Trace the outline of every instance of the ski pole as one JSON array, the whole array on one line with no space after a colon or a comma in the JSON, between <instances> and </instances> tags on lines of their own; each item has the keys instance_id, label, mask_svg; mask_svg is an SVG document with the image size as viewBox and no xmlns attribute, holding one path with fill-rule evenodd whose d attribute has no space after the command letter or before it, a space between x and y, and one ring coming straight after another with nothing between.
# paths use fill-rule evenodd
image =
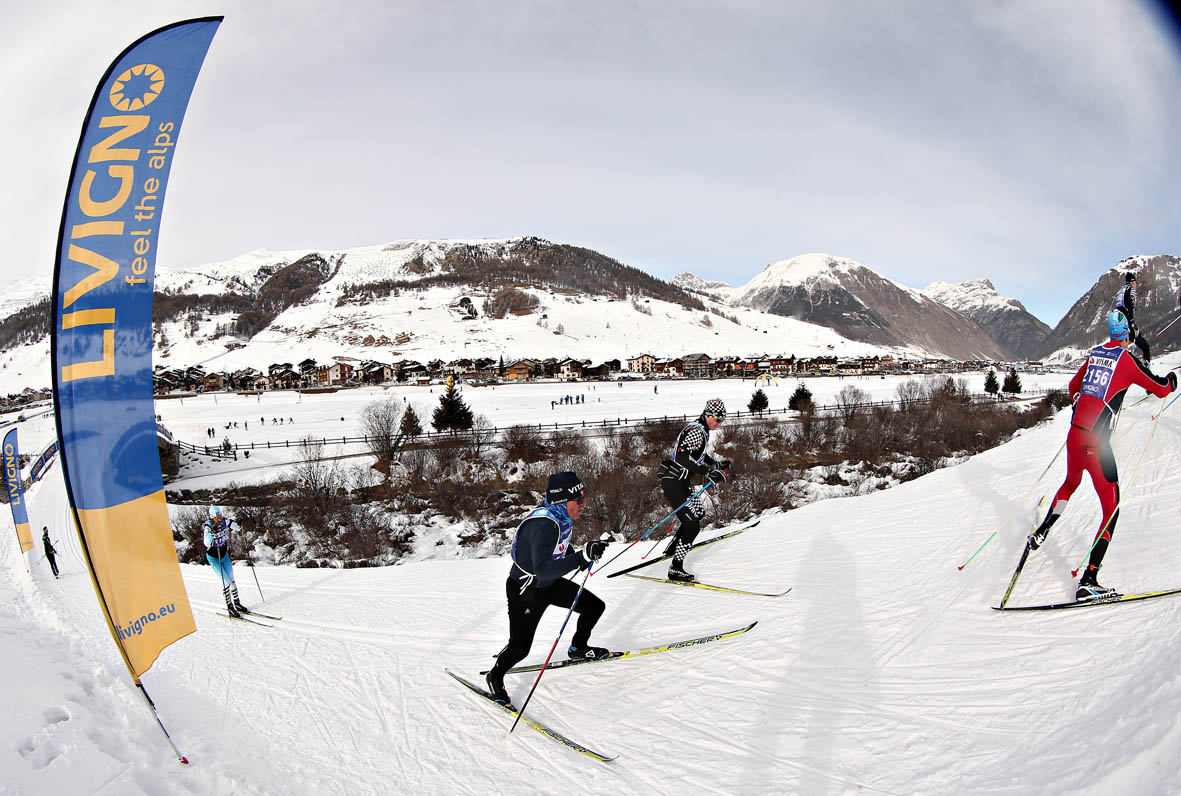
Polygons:
<instances>
[{"instance_id":1,"label":"ski pole","mask_svg":"<svg viewBox=\"0 0 1181 796\"><path fill-rule=\"evenodd\" d=\"M646 538L667 519L673 516L680 510L695 498L701 494L713 484L712 480L707 480L706 484L702 486L699 490L688 498L679 506L656 523L641 536L635 540L605 563L596 568L592 574L596 574L619 557L636 544Z\"/></svg>"},{"instance_id":2,"label":"ski pole","mask_svg":"<svg viewBox=\"0 0 1181 796\"><path fill-rule=\"evenodd\" d=\"M1181 392L1179 392L1177 396L1175 396L1164 405L1160 412L1155 415L1153 415L1152 420L1155 422L1165 410L1167 410L1178 397L1181 397Z\"/></svg>"},{"instance_id":3,"label":"ski pole","mask_svg":"<svg viewBox=\"0 0 1181 796\"><path fill-rule=\"evenodd\" d=\"M587 565L587 573L582 582L550 650L525 701L519 710L510 731L510 735L519 722L544 673L578 601L585 588L586 583L591 573L591 566Z\"/></svg>"},{"instance_id":4,"label":"ski pole","mask_svg":"<svg viewBox=\"0 0 1181 796\"><path fill-rule=\"evenodd\" d=\"M679 527L679 518L672 523L671 522L669 529L665 534L665 538L674 533ZM652 554L659 545L663 539L658 539L656 543L641 557L641 560L646 560L648 556L652 555Z\"/></svg>"},{"instance_id":5,"label":"ski pole","mask_svg":"<svg viewBox=\"0 0 1181 796\"><path fill-rule=\"evenodd\" d=\"M246 561L251 570L256 582L256 587L259 592L262 603L263 605L267 604L263 595L252 560L248 551L246 551Z\"/></svg>"},{"instance_id":6,"label":"ski pole","mask_svg":"<svg viewBox=\"0 0 1181 796\"><path fill-rule=\"evenodd\" d=\"M1167 404L1153 419L1153 426L1131 477L1128 482L1126 491L1122 491L1121 497L1117 501L1115 507L1108 518L1103 524L1079 566L1071 571L1072 577L1076 577L1086 564L1097 543L1105 535L1109 526L1116 517L1123 498L1123 494L1130 490L1135 481L1145 456L1155 434L1157 426L1156 421L1166 408ZM1168 401L1170 406L1172 401ZM1110 541L1110 535L1107 540Z\"/></svg>"},{"instance_id":7,"label":"ski pole","mask_svg":"<svg viewBox=\"0 0 1181 796\"><path fill-rule=\"evenodd\" d=\"M1154 339L1159 336L1179 320L1181 320L1181 316L1178 316L1161 330L1154 334Z\"/></svg>"},{"instance_id":8,"label":"ski pole","mask_svg":"<svg viewBox=\"0 0 1181 796\"><path fill-rule=\"evenodd\" d=\"M958 570L962 571L992 540L1005 526L1009 520L1030 496L1038 484L1046 474L1059 456L1066 445L1065 439L1062 444L1049 463L1046 467L998 527L963 564L959 565Z\"/></svg>"}]
</instances>

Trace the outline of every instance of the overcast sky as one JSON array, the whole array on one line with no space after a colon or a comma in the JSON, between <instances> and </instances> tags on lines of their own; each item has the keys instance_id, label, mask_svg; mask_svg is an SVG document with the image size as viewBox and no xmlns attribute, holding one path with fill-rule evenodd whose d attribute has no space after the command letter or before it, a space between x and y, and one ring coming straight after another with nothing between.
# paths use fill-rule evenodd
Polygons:
<instances>
[{"instance_id":1,"label":"overcast sky","mask_svg":"<svg viewBox=\"0 0 1181 796\"><path fill-rule=\"evenodd\" d=\"M0 283L51 273L62 202L83 116L105 68L131 42L156 27L190 17L225 14L192 97L172 171L157 263L181 269L227 259L253 249L345 248L402 239L534 236L591 248L667 280L682 271L742 285L770 263L812 251L850 257L908 286L985 277L1052 326L1103 271L1131 253L1181 253L1177 238L1181 213L1181 59L1170 30L1152 4L1112 0L1045 2L790 2L612 2L408 2L253 0L249 2L0 0L3 5L0 228Z\"/></svg>"}]
</instances>

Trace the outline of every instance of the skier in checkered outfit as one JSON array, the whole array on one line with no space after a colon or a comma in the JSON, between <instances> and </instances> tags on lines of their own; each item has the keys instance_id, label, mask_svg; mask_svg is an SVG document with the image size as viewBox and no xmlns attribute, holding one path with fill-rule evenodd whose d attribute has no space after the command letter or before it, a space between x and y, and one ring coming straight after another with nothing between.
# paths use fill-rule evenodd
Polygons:
<instances>
[{"instance_id":1,"label":"skier in checkered outfit","mask_svg":"<svg viewBox=\"0 0 1181 796\"><path fill-rule=\"evenodd\" d=\"M673 558L668 573L669 580L691 582L696 578L684 569L684 558L700 530L700 521L704 513L704 506L700 495L685 503L696 490L691 482L695 476L706 475L709 481L718 484L726 481L728 470L732 463L730 459L715 460L707 451L711 431L715 430L725 421L726 411L723 401L717 398L707 401L703 413L680 432L673 447L672 457L663 461L658 471L662 490L667 501L676 512L679 527L665 554L673 553Z\"/></svg>"}]
</instances>

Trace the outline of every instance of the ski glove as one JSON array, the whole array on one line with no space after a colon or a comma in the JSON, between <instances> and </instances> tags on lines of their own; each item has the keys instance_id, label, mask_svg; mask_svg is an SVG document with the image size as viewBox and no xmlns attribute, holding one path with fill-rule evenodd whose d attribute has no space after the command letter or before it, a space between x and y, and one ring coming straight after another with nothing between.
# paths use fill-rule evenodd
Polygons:
<instances>
[{"instance_id":1,"label":"ski glove","mask_svg":"<svg viewBox=\"0 0 1181 796\"><path fill-rule=\"evenodd\" d=\"M719 459L715 464L716 469L727 471L731 469L733 463L731 459L727 458Z\"/></svg>"},{"instance_id":2,"label":"ski glove","mask_svg":"<svg viewBox=\"0 0 1181 796\"><path fill-rule=\"evenodd\" d=\"M689 471L687 467L673 460L667 459L662 461L658 469L658 474L661 479L684 480L688 479L689 475Z\"/></svg>"},{"instance_id":3,"label":"ski glove","mask_svg":"<svg viewBox=\"0 0 1181 796\"><path fill-rule=\"evenodd\" d=\"M607 542L600 540L593 540L586 543L583 553L586 558L590 561L598 561L604 553L607 546Z\"/></svg>"},{"instance_id":4,"label":"ski glove","mask_svg":"<svg viewBox=\"0 0 1181 796\"><path fill-rule=\"evenodd\" d=\"M725 471L717 467L715 467L709 471L708 477L710 481L716 484L720 484L727 481L727 475Z\"/></svg>"},{"instance_id":5,"label":"ski glove","mask_svg":"<svg viewBox=\"0 0 1181 796\"><path fill-rule=\"evenodd\" d=\"M1176 391L1178 384L1178 378L1176 372L1170 371L1167 375L1167 379L1169 383L1170 387L1170 391Z\"/></svg>"}]
</instances>

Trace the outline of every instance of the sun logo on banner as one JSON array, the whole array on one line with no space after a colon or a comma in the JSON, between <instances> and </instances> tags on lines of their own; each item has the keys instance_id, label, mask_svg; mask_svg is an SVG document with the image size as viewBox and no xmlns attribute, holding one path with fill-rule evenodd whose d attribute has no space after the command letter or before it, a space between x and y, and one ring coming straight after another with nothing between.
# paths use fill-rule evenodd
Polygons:
<instances>
[{"instance_id":1,"label":"sun logo on banner","mask_svg":"<svg viewBox=\"0 0 1181 796\"><path fill-rule=\"evenodd\" d=\"M164 72L158 67L151 64L140 64L124 71L115 81L110 91L109 98L113 107L120 111L136 111L152 103L161 92L164 85Z\"/></svg>"}]
</instances>

